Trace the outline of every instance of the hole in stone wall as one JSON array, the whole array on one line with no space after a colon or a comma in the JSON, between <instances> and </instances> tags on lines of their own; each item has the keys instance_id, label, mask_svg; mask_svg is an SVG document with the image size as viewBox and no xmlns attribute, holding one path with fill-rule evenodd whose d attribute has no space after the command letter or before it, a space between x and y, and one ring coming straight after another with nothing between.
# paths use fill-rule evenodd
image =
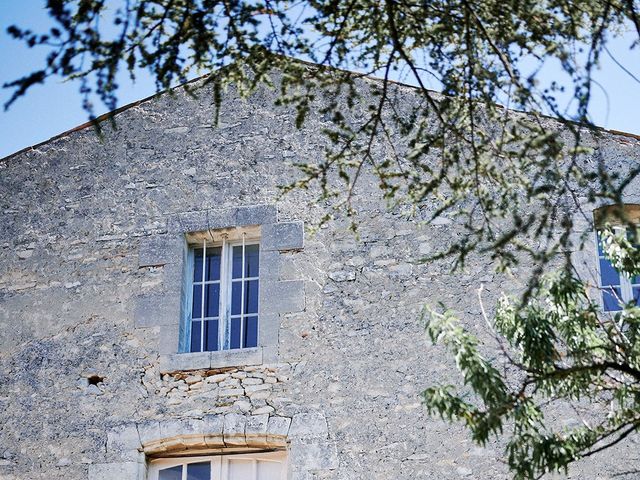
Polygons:
<instances>
[{"instance_id":1,"label":"hole in stone wall","mask_svg":"<svg viewBox=\"0 0 640 480\"><path fill-rule=\"evenodd\" d=\"M87 377L87 381L89 385L98 385L104 381L104 377L97 375L91 375Z\"/></svg>"}]
</instances>

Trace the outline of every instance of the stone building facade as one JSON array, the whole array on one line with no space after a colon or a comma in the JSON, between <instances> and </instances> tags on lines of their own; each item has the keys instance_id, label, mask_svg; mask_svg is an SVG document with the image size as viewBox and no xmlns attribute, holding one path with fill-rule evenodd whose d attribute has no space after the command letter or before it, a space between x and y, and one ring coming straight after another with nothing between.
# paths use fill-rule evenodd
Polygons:
<instances>
[{"instance_id":1,"label":"stone building facade","mask_svg":"<svg viewBox=\"0 0 640 480\"><path fill-rule=\"evenodd\" d=\"M229 94L222 105L220 126L213 128L213 100L205 87L195 99L181 89L134 104L117 115L116 129L107 125L100 139L90 127L80 128L0 161L0 480L131 480L184 478L181 463L198 459L228 478L310 480L508 478L499 446L476 447L462 428L428 417L420 403L420 392L431 384L458 381L453 362L442 350L427 343L419 318L423 305L442 301L457 308L469 324L482 324L475 292L482 282L488 304L518 281L494 274L491 258L475 257L463 272L451 275L447 264L422 264L417 261L458 231L454 220L424 227L419 213L387 209L372 178L365 176L355 201L360 223L359 238L339 219L309 236L304 229L325 211L311 191L296 191L282 198L277 187L296 177L293 162L312 162L322 155L325 138L319 133L328 120L313 112L301 130L293 128L295 112L273 106L275 92L260 89L248 102ZM202 245L215 255L223 243L237 247L247 238L259 244L259 294L256 337L249 341L250 323L243 323L246 348L191 352L190 337L202 324L192 322L202 304L193 299L199 273L193 259ZM640 464L636 440L631 439L615 451L578 464L570 473L571 478L611 478ZM640 141L628 136L604 133L597 140L598 154L613 169L640 159ZM220 314L215 342L233 342L233 305ZM233 277L223 268L218 287L231 293ZM413 101L411 88L396 86L407 102ZM584 255L585 268L595 265L595 255ZM157 473L165 466L179 476Z\"/></svg>"}]
</instances>

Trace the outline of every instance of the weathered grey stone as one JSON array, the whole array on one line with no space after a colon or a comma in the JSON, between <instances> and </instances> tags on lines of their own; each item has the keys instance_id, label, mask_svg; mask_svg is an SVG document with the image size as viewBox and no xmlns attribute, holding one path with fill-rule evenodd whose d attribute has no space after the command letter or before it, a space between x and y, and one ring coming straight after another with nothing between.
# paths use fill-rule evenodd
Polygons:
<instances>
[{"instance_id":1,"label":"weathered grey stone","mask_svg":"<svg viewBox=\"0 0 640 480\"><path fill-rule=\"evenodd\" d=\"M207 369L211 367L211 352L198 352L194 353L185 353L160 355L159 367L161 372L170 372L203 369Z\"/></svg>"},{"instance_id":2,"label":"weathered grey stone","mask_svg":"<svg viewBox=\"0 0 640 480\"><path fill-rule=\"evenodd\" d=\"M223 432L225 444L229 446L246 446L245 429L247 418L245 415L232 413L224 416L224 428Z\"/></svg>"},{"instance_id":3,"label":"weathered grey stone","mask_svg":"<svg viewBox=\"0 0 640 480\"><path fill-rule=\"evenodd\" d=\"M300 221L295 222L291 222L262 225L262 248L266 251L282 251L303 249L304 245L304 224Z\"/></svg>"},{"instance_id":4,"label":"weathered grey stone","mask_svg":"<svg viewBox=\"0 0 640 480\"><path fill-rule=\"evenodd\" d=\"M304 465L307 470L328 470L338 468L339 464L337 448L334 442L320 441L293 441L291 444L291 461L297 465Z\"/></svg>"},{"instance_id":5,"label":"weathered grey stone","mask_svg":"<svg viewBox=\"0 0 640 480\"><path fill-rule=\"evenodd\" d=\"M183 212L173 217L170 222L169 227L170 232L177 233L184 233L204 231L211 229L224 228L238 226L236 219L236 208L224 209L205 209Z\"/></svg>"},{"instance_id":6,"label":"weathered grey stone","mask_svg":"<svg viewBox=\"0 0 640 480\"><path fill-rule=\"evenodd\" d=\"M288 434L291 423L291 419L287 417L274 416L270 416L268 423L267 431L269 435L278 435L287 436Z\"/></svg>"},{"instance_id":7,"label":"weathered grey stone","mask_svg":"<svg viewBox=\"0 0 640 480\"><path fill-rule=\"evenodd\" d=\"M124 462L120 463L109 463L90 465L88 473L88 480L114 480L119 479L144 480L144 464L135 462Z\"/></svg>"},{"instance_id":8,"label":"weathered grey stone","mask_svg":"<svg viewBox=\"0 0 640 480\"><path fill-rule=\"evenodd\" d=\"M180 323L180 304L179 299L168 295L157 294L135 297L134 317L135 327L145 327L174 325Z\"/></svg>"},{"instance_id":9,"label":"weathered grey stone","mask_svg":"<svg viewBox=\"0 0 640 480\"><path fill-rule=\"evenodd\" d=\"M263 363L262 348L258 347L256 348L252 348L232 350L226 350L211 352L211 368L219 368L231 366L258 365Z\"/></svg>"},{"instance_id":10,"label":"weathered grey stone","mask_svg":"<svg viewBox=\"0 0 640 480\"><path fill-rule=\"evenodd\" d=\"M107 449L108 457L117 461L137 461L139 456L138 451L141 447L140 437L137 428L135 424L129 424L116 427L107 432Z\"/></svg>"},{"instance_id":11,"label":"weathered grey stone","mask_svg":"<svg viewBox=\"0 0 640 480\"><path fill-rule=\"evenodd\" d=\"M138 264L139 267L155 266L164 265L170 263L174 263L181 258L184 240L174 235L166 235L155 235L147 237L143 237L140 241Z\"/></svg>"},{"instance_id":12,"label":"weathered grey stone","mask_svg":"<svg viewBox=\"0 0 640 480\"><path fill-rule=\"evenodd\" d=\"M252 205L250 206L246 206L240 207L236 210L234 226L261 225L268 224L276 221L277 213L277 208L273 205Z\"/></svg>"},{"instance_id":13,"label":"weathered grey stone","mask_svg":"<svg viewBox=\"0 0 640 480\"><path fill-rule=\"evenodd\" d=\"M328 435L328 430L326 418L324 414L317 412L311 412L307 413L299 413L294 415L291 424L289 431L289 438L312 438L316 437L321 438L326 438Z\"/></svg>"},{"instance_id":14,"label":"weathered grey stone","mask_svg":"<svg viewBox=\"0 0 640 480\"><path fill-rule=\"evenodd\" d=\"M300 280L285 281L277 282L261 286L260 295L261 311L268 314L279 313L293 313L302 311L305 307L304 281Z\"/></svg>"},{"instance_id":15,"label":"weathered grey stone","mask_svg":"<svg viewBox=\"0 0 640 480\"><path fill-rule=\"evenodd\" d=\"M269 418L269 414L256 414L254 411L254 414L246 418L245 433L248 437L254 437L265 442L267 441L267 427Z\"/></svg>"}]
</instances>

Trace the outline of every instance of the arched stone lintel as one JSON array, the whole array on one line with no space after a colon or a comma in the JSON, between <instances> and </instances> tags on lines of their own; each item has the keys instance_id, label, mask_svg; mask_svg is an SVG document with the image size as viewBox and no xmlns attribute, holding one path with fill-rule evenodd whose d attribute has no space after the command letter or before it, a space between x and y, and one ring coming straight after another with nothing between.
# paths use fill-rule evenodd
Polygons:
<instances>
[{"instance_id":1,"label":"arched stone lintel","mask_svg":"<svg viewBox=\"0 0 640 480\"><path fill-rule=\"evenodd\" d=\"M159 457L219 453L232 453L236 451L248 452L255 451L275 450L287 448L287 437L283 435L235 434L225 434L215 433L211 434L187 434L154 440L142 444L142 451L148 458Z\"/></svg>"}]
</instances>

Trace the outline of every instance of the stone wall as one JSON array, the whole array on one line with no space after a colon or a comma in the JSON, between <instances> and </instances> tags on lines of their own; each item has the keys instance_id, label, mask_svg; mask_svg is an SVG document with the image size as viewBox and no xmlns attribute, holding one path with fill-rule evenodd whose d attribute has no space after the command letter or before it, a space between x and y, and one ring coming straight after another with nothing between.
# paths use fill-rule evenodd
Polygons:
<instances>
[{"instance_id":1,"label":"stone wall","mask_svg":"<svg viewBox=\"0 0 640 480\"><path fill-rule=\"evenodd\" d=\"M420 402L420 391L434 383L459 381L450 357L427 342L419 319L422 306L440 301L457 308L470 326L483 327L476 291L483 284L486 305L491 305L501 291L518 289L518 278L495 275L490 257L471 257L465 271L451 276L448 263L422 264L417 261L460 232L454 218L426 227L419 222L426 213L388 210L367 173L354 200L361 224L358 239L340 219L305 239L304 248L282 249L269 273L277 284L301 281L304 303L273 313L277 326L274 355L266 364L214 366L179 372L161 365L168 325L140 321L141 299L153 295L175 300L182 273L170 257L165 263L147 260L155 238L171 235L174 218L215 215L241 207L273 204L273 225L294 222L312 223L324 211L312 192L298 191L281 199L277 187L297 175L292 163L318 160L326 140L319 134L328 120L312 114L302 130L293 129L294 112L273 106L274 93L263 89L247 102L229 95L222 106L220 127L213 128L213 99L205 89L194 99L179 89L130 108L117 116L117 128L106 127L101 140L87 127L0 162L0 480L144 479L146 458L179 449L288 448L290 479L507 479L505 467L499 460L500 444L477 448L462 428L427 417ZM636 438L574 467L570 478L611 478L640 464ZM640 144L629 137L602 135L597 152L615 170L640 159ZM398 87L408 102L414 101L410 88ZM585 253L584 268L596 266Z\"/></svg>"}]
</instances>

